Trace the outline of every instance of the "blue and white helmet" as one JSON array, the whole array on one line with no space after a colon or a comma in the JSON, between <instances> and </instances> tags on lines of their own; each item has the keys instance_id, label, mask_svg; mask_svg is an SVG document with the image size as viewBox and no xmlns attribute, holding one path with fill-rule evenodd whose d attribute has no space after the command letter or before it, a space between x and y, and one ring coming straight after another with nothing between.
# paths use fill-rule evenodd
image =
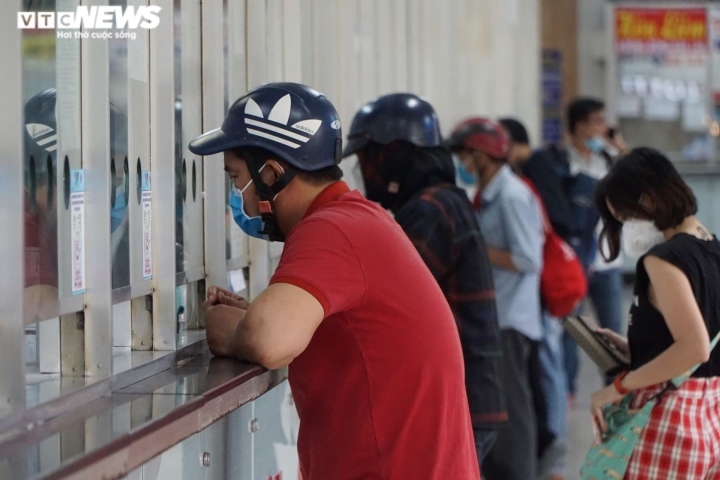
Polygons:
<instances>
[{"instance_id":1,"label":"blue and white helmet","mask_svg":"<svg viewBox=\"0 0 720 480\"><path fill-rule=\"evenodd\" d=\"M324 95L305 85L294 83L271 83L256 88L240 98L231 106L221 127L206 133L189 143L190 152L200 155L209 155L236 148L255 147L267 150L300 171L315 171L338 164L341 160L342 146L342 134L338 113L332 104Z\"/></svg>"}]
</instances>

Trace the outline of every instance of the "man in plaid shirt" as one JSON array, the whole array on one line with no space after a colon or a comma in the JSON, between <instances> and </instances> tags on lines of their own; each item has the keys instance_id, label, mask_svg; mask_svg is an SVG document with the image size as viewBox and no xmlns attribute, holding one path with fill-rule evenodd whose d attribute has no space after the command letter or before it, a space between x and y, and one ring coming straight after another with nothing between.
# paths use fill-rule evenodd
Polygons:
<instances>
[{"instance_id":1,"label":"man in plaid shirt","mask_svg":"<svg viewBox=\"0 0 720 480\"><path fill-rule=\"evenodd\" d=\"M379 98L363 107L354 118L344 155L358 154L368 199L379 203L394 214L397 221L409 237L441 288L456 318L464 356L466 385L479 463L494 443L497 428L508 420L499 375L502 355L491 267L473 209L465 191L455 186L455 171L450 152L443 147L437 117L431 105L421 98L408 94L391 94Z\"/></svg>"}]
</instances>

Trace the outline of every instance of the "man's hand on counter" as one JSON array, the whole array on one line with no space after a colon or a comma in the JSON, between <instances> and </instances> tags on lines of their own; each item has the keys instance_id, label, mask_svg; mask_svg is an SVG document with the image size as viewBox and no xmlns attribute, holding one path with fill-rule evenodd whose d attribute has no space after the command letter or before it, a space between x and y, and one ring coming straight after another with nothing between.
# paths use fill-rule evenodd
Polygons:
<instances>
[{"instance_id":1,"label":"man's hand on counter","mask_svg":"<svg viewBox=\"0 0 720 480\"><path fill-rule=\"evenodd\" d=\"M234 357L235 353L232 347L233 340L238 324L245 315L250 303L242 297L226 289L216 286L212 286L208 289L206 301L201 305L205 315L207 341L212 354L221 357Z\"/></svg>"},{"instance_id":2,"label":"man's hand on counter","mask_svg":"<svg viewBox=\"0 0 720 480\"><path fill-rule=\"evenodd\" d=\"M249 302L244 298L226 289L216 286L211 286L207 292L207 298L203 305L203 310L218 304L222 304L245 310L249 309Z\"/></svg>"},{"instance_id":3,"label":"man's hand on counter","mask_svg":"<svg viewBox=\"0 0 720 480\"><path fill-rule=\"evenodd\" d=\"M213 355L223 357L233 357L261 365L268 369L277 369L288 365L296 357L304 351L325 316L324 307L317 298L300 287L287 283L277 283L269 286L250 304L243 298L219 287L209 287L207 297L202 307L205 312L207 342Z\"/></svg>"},{"instance_id":4,"label":"man's hand on counter","mask_svg":"<svg viewBox=\"0 0 720 480\"><path fill-rule=\"evenodd\" d=\"M236 353L233 348L233 342L239 322L245 315L247 310L221 303L206 307L205 316L207 343L212 354L221 357L235 357ZM233 302L240 303L239 301L233 299Z\"/></svg>"}]
</instances>

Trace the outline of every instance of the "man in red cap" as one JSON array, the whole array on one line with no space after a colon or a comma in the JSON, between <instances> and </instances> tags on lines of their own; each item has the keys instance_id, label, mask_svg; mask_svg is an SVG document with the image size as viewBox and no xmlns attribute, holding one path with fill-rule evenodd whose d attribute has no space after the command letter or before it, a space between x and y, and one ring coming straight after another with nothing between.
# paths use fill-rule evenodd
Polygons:
<instances>
[{"instance_id":1,"label":"man in red cap","mask_svg":"<svg viewBox=\"0 0 720 480\"><path fill-rule=\"evenodd\" d=\"M507 133L499 123L485 118L472 118L461 123L456 127L447 143L449 148L459 155L462 168L477 179L478 194L474 202L479 225L487 246L495 286L498 320L501 331L503 352L503 379L509 418L508 428L499 429L497 440L482 465L483 474L490 480L526 480L536 478L536 425L529 373L530 355L535 345L542 337L541 311L539 282L542 265L543 231L539 206L532 192L507 164L509 141Z\"/></svg>"}]
</instances>

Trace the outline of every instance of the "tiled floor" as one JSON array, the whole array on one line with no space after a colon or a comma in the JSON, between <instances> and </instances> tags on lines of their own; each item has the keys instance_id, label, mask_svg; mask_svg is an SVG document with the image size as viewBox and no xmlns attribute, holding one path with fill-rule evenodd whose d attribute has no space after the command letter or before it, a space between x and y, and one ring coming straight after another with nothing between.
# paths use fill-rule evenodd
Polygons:
<instances>
[{"instance_id":1,"label":"tiled floor","mask_svg":"<svg viewBox=\"0 0 720 480\"><path fill-rule=\"evenodd\" d=\"M570 412L568 424L568 441L569 451L567 461L566 480L574 480L579 478L579 472L585 455L593 441L593 436L589 406L590 406L590 395L597 389L602 387L602 380L595 366L588 357L582 354L580 379L576 397L575 408Z\"/></svg>"}]
</instances>

